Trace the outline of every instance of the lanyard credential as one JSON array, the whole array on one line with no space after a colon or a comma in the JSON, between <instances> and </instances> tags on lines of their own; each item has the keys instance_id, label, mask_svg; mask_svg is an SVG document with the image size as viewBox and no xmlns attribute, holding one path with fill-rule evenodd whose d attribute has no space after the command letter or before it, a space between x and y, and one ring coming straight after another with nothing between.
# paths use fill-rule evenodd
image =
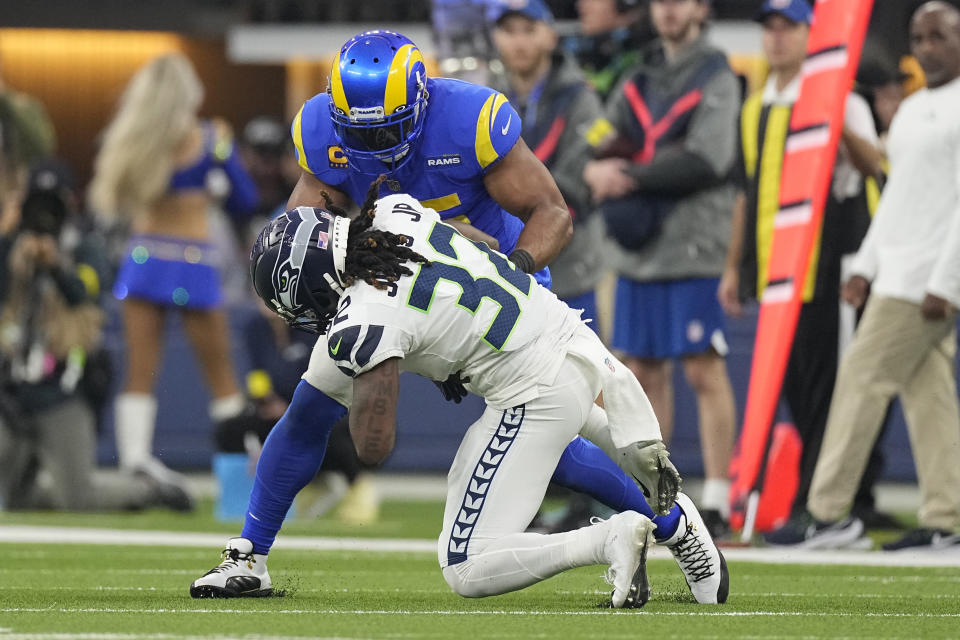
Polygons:
<instances>
[{"instance_id":1,"label":"lanyard credential","mask_svg":"<svg viewBox=\"0 0 960 640\"><path fill-rule=\"evenodd\" d=\"M527 130L532 131L536 125L538 103L542 96L546 82L545 77L533 87L527 97L523 112L523 122L524 126ZM519 106L520 102L519 97L515 94L510 97L511 103Z\"/></svg>"}]
</instances>

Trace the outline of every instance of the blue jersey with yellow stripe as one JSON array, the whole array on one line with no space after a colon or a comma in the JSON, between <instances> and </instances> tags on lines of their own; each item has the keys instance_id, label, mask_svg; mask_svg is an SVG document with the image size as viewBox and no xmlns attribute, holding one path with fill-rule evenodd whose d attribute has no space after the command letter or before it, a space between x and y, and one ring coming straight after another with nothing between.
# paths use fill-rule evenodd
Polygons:
<instances>
[{"instance_id":1,"label":"blue jersey with yellow stripe","mask_svg":"<svg viewBox=\"0 0 960 640\"><path fill-rule=\"evenodd\" d=\"M426 81L429 98L422 135L410 151L412 157L397 170L387 175L399 182L402 190L439 213L442 219L463 220L498 240L501 252L508 254L514 249L524 223L503 209L488 193L483 182L484 175L516 144L521 132L521 118L502 94L485 87L447 78L431 78ZM322 93L307 101L294 119L292 133L300 166L323 182L346 192L355 203L363 203L370 184L378 175L361 172L350 166L335 136L330 115L328 94ZM550 271L546 268L534 275L541 284L550 287ZM391 193L384 184L381 196Z\"/></svg>"}]
</instances>

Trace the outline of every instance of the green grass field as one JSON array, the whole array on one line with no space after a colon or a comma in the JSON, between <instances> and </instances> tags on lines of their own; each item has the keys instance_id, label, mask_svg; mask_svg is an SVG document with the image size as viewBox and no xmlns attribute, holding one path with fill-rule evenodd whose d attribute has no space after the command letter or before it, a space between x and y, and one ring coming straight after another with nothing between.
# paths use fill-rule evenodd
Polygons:
<instances>
[{"instance_id":1,"label":"green grass field","mask_svg":"<svg viewBox=\"0 0 960 640\"><path fill-rule=\"evenodd\" d=\"M230 600L192 600L186 591L190 581L218 562L217 548L107 545L3 543L0 547L0 640L19 638L212 638L235 637L409 638L554 638L875 637L960 637L960 568L871 567L760 564L730 560L731 596L726 606L695 605L674 562L658 558L649 565L654 597L642 611L614 612L597 607L609 594L599 566L572 571L520 592L476 601L454 596L442 579L434 553L277 550L271 555L270 570L276 587L287 590L283 598ZM236 528L216 523L206 516L172 516L157 512L125 516L38 514L0 514L0 525L66 526L236 533ZM440 509L436 503L387 503L378 527L349 527L326 520L294 523L288 528L293 534L358 537L377 533L394 538L431 538L439 527Z\"/></svg>"}]
</instances>

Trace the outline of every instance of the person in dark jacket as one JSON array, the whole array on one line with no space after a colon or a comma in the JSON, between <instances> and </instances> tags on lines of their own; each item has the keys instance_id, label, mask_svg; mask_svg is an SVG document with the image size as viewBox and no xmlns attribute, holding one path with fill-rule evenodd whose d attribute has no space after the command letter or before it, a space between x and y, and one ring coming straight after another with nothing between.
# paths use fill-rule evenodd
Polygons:
<instances>
[{"instance_id":1,"label":"person in dark jacket","mask_svg":"<svg viewBox=\"0 0 960 640\"><path fill-rule=\"evenodd\" d=\"M626 74L641 62L641 51L655 36L650 24L646 3L641 0L576 0L579 26L578 32L564 40L562 45L565 50L573 55L593 88L605 102L613 93Z\"/></svg>"},{"instance_id":2,"label":"person in dark jacket","mask_svg":"<svg viewBox=\"0 0 960 640\"><path fill-rule=\"evenodd\" d=\"M709 9L708 0L653 0L650 6L652 21L660 37L644 53L644 62L632 72L608 102L609 130L596 149L597 159L586 164L584 177L595 200L600 203L611 237L617 241L616 268L619 274L612 343L647 391L667 440L672 432L674 395L672 361L681 359L686 379L696 395L706 482L703 495L704 517L715 536L724 532L727 508L728 470L734 440L735 404L725 362L727 350L724 313L714 295L724 266L734 192L726 179L736 159L736 116L739 106L739 87L723 53L708 43L703 30Z\"/></svg>"}]
</instances>

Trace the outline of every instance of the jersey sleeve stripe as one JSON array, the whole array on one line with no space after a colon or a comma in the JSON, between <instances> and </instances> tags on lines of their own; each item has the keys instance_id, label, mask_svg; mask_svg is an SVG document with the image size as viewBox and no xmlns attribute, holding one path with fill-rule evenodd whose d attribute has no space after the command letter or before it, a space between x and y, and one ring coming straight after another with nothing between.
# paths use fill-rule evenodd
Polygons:
<instances>
[{"instance_id":1,"label":"jersey sleeve stripe","mask_svg":"<svg viewBox=\"0 0 960 640\"><path fill-rule=\"evenodd\" d=\"M379 345L383 335L384 327L381 325L370 325L367 329L366 336L357 351L355 358L357 366L362 368L369 363L376 349Z\"/></svg>"},{"instance_id":2,"label":"jersey sleeve stripe","mask_svg":"<svg viewBox=\"0 0 960 640\"><path fill-rule=\"evenodd\" d=\"M462 205L457 192L433 199L423 200L419 202L423 207L433 209L438 212L445 211Z\"/></svg>"},{"instance_id":3,"label":"jersey sleeve stripe","mask_svg":"<svg viewBox=\"0 0 960 640\"><path fill-rule=\"evenodd\" d=\"M301 168L311 174L315 173L309 167L303 144L302 131L302 119L303 107L301 107L294 119L292 127L292 136L295 146L298 163Z\"/></svg>"},{"instance_id":4,"label":"jersey sleeve stripe","mask_svg":"<svg viewBox=\"0 0 960 640\"><path fill-rule=\"evenodd\" d=\"M503 104L507 103L507 99L502 93L498 93L495 97L492 108L491 115L489 122L489 127L491 132L493 131L493 127L499 111Z\"/></svg>"},{"instance_id":5,"label":"jersey sleeve stripe","mask_svg":"<svg viewBox=\"0 0 960 640\"><path fill-rule=\"evenodd\" d=\"M498 155L493 145L491 134L492 123L494 119L491 114L493 105L496 97L503 94L496 94L488 97L481 109L477 122L476 133L475 151L478 163L481 168L485 168L497 160Z\"/></svg>"}]
</instances>

